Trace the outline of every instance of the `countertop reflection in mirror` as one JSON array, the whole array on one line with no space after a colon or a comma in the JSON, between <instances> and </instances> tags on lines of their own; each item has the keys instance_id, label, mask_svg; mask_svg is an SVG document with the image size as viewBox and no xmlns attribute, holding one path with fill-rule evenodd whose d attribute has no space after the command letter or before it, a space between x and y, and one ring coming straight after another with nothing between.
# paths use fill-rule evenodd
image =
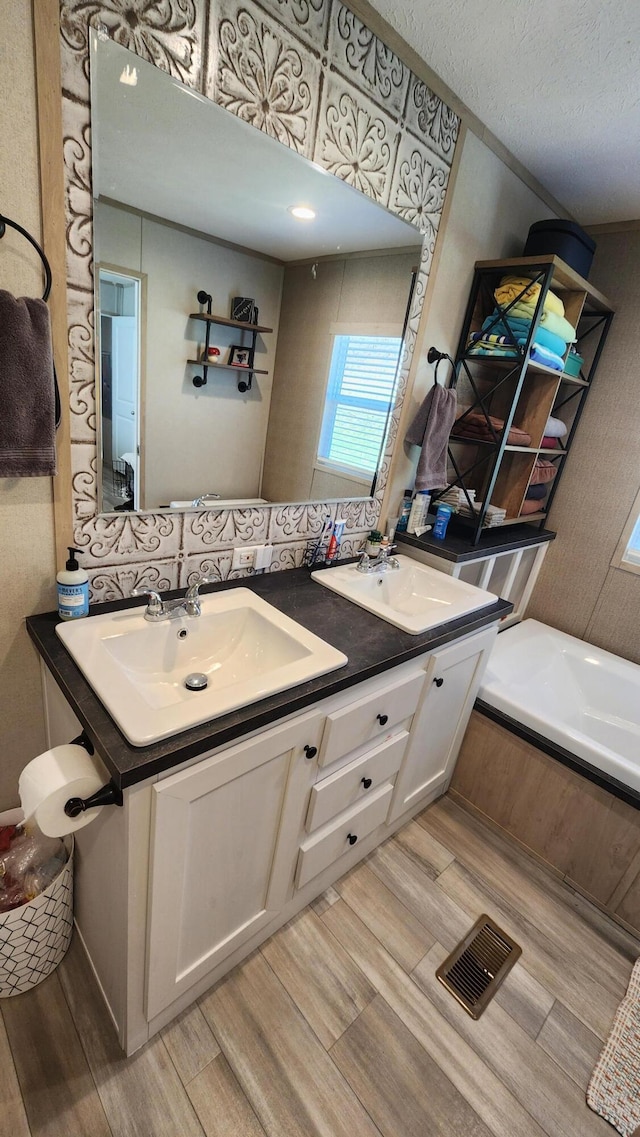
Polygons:
<instances>
[{"instance_id":1,"label":"countertop reflection in mirror","mask_svg":"<svg viewBox=\"0 0 640 1137\"><path fill-rule=\"evenodd\" d=\"M422 249L419 231L356 190L115 43L93 37L91 79L97 352L100 379L101 511L154 511L203 500L205 509L257 499L270 503L370 497L393 401L406 312ZM199 290L211 295L212 320L202 319L208 308L197 300ZM290 212L297 205L313 210L315 218L299 219ZM248 303L238 307L233 320L234 297Z\"/></svg>"}]
</instances>

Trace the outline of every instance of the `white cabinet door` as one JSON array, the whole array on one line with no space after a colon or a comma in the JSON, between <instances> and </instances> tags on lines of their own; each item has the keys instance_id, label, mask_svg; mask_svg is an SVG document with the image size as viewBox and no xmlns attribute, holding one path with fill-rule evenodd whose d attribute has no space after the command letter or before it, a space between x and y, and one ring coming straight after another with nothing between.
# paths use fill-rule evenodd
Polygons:
<instances>
[{"instance_id":1,"label":"white cabinet door","mask_svg":"<svg viewBox=\"0 0 640 1137\"><path fill-rule=\"evenodd\" d=\"M324 719L322 713L310 712L201 762L154 785L151 829L149 923L147 970L147 1017L151 1019L256 933L278 913L292 891L297 850L317 766L316 758L308 759L304 746L318 748Z\"/></svg>"},{"instance_id":2,"label":"white cabinet door","mask_svg":"<svg viewBox=\"0 0 640 1137\"><path fill-rule=\"evenodd\" d=\"M418 803L420 799L443 792L451 776L473 705L497 630L495 626L434 653L428 663L423 696L413 719L410 741L396 781L395 791L388 818L389 825Z\"/></svg>"}]
</instances>

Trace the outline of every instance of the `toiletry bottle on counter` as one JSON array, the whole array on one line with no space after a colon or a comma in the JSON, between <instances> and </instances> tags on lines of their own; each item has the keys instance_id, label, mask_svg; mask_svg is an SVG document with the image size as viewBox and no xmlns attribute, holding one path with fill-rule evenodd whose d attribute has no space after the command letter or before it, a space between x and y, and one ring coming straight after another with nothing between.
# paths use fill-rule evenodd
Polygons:
<instances>
[{"instance_id":1,"label":"toiletry bottle on counter","mask_svg":"<svg viewBox=\"0 0 640 1137\"><path fill-rule=\"evenodd\" d=\"M439 539L444 539L450 518L454 511L450 506L445 503L439 503L437 508L435 525L433 531L434 538Z\"/></svg>"},{"instance_id":2,"label":"toiletry bottle on counter","mask_svg":"<svg viewBox=\"0 0 640 1137\"><path fill-rule=\"evenodd\" d=\"M87 572L79 566L78 562L74 555L79 551L72 547L68 547L69 557L66 562L65 570L61 570L57 575L58 614L61 619L66 620L87 616L89 608L89 588Z\"/></svg>"},{"instance_id":3,"label":"toiletry bottle on counter","mask_svg":"<svg viewBox=\"0 0 640 1137\"><path fill-rule=\"evenodd\" d=\"M339 553L346 520L336 519L333 525L333 530L329 542L326 559L328 563L337 559Z\"/></svg>"},{"instance_id":4,"label":"toiletry bottle on counter","mask_svg":"<svg viewBox=\"0 0 640 1137\"><path fill-rule=\"evenodd\" d=\"M406 531L412 503L412 493L411 489L407 489L404 493L402 501L399 508L399 515L396 527L396 531L401 532Z\"/></svg>"},{"instance_id":5,"label":"toiletry bottle on counter","mask_svg":"<svg viewBox=\"0 0 640 1137\"><path fill-rule=\"evenodd\" d=\"M431 497L429 490L423 490L417 492L413 499L407 525L407 532L410 534L415 533L417 529L425 529Z\"/></svg>"}]
</instances>

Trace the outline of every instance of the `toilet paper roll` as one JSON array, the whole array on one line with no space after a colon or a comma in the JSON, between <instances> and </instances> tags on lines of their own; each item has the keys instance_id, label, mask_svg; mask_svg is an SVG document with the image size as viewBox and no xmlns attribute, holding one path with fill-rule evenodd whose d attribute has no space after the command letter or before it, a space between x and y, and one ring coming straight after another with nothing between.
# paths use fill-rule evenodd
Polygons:
<instances>
[{"instance_id":1,"label":"toilet paper roll","mask_svg":"<svg viewBox=\"0 0 640 1137\"><path fill-rule=\"evenodd\" d=\"M83 812L76 818L69 818L64 811L64 807L69 798L76 797L86 798L102 787L110 779L101 762L95 756L91 757L82 746L71 743L52 748L33 759L23 770L19 778L19 796L26 820L32 817L43 833L51 837L60 837L80 829L90 823L99 813L103 807L97 807Z\"/></svg>"}]
</instances>

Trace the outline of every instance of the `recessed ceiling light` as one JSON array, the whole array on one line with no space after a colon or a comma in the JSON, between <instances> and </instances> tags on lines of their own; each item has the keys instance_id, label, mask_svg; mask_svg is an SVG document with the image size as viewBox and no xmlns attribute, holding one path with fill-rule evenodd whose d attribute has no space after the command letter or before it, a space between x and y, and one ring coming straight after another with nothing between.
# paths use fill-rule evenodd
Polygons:
<instances>
[{"instance_id":1,"label":"recessed ceiling light","mask_svg":"<svg viewBox=\"0 0 640 1137\"><path fill-rule=\"evenodd\" d=\"M317 216L314 210L305 206L291 206L288 211L297 219L308 220L312 220Z\"/></svg>"},{"instance_id":2,"label":"recessed ceiling light","mask_svg":"<svg viewBox=\"0 0 640 1137\"><path fill-rule=\"evenodd\" d=\"M127 64L124 68L120 76L119 80L123 85L137 86L137 73L136 68Z\"/></svg>"}]
</instances>

